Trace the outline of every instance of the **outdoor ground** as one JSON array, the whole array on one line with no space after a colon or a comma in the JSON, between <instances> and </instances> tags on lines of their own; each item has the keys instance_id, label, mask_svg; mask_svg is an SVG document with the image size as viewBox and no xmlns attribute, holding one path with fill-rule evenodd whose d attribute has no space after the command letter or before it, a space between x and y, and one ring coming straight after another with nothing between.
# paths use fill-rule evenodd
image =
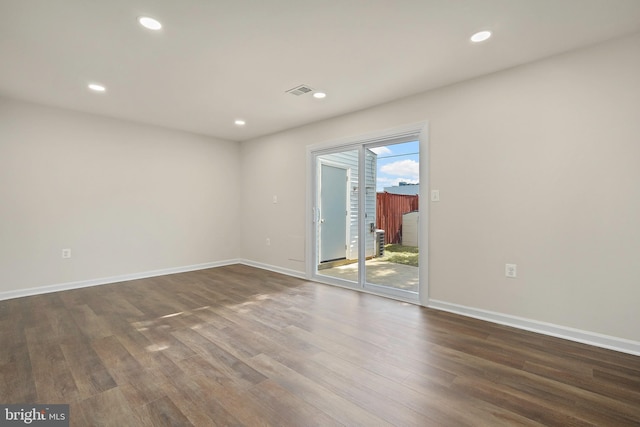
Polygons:
<instances>
[{"instance_id":1,"label":"outdoor ground","mask_svg":"<svg viewBox=\"0 0 640 427\"><path fill-rule=\"evenodd\" d=\"M403 264L412 266L417 267L418 265L419 251L418 247L409 246L405 246L398 244L387 244L385 247L385 254L380 258L392 263Z\"/></svg>"},{"instance_id":2,"label":"outdoor ground","mask_svg":"<svg viewBox=\"0 0 640 427\"><path fill-rule=\"evenodd\" d=\"M418 292L419 277L418 274L418 248L393 244L385 245L385 252L384 256L370 259L365 262L367 282L370 283L414 292ZM358 262L348 264L325 269L319 270L319 274L339 278L350 281L357 282L358 272Z\"/></svg>"}]
</instances>

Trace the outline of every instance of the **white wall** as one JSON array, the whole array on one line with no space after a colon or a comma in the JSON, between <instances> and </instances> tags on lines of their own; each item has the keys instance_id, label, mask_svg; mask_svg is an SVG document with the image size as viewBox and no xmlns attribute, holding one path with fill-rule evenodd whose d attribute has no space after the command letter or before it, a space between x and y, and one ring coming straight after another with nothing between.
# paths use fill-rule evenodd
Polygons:
<instances>
[{"instance_id":1,"label":"white wall","mask_svg":"<svg viewBox=\"0 0 640 427\"><path fill-rule=\"evenodd\" d=\"M430 132L430 187L440 189L441 201L428 206L423 197L422 209L430 208L429 222L421 220L421 227L429 227L429 298L435 300L640 342L640 285L640 51L639 34L412 97L378 107L241 144L242 186L243 257L259 263L304 272L304 247L298 242L309 222L305 218L306 146L428 119ZM504 263L518 264L518 279L507 279L504 275ZM281 204L271 204L271 196L277 194ZM264 245L266 235L271 238L272 246ZM262 221L255 221L257 211Z\"/></svg>"},{"instance_id":2,"label":"white wall","mask_svg":"<svg viewBox=\"0 0 640 427\"><path fill-rule=\"evenodd\" d=\"M234 259L240 257L239 206L239 144L201 136L4 99L0 99L0 293L38 287L174 268ZM72 248L72 259L61 259L61 248Z\"/></svg>"}]
</instances>

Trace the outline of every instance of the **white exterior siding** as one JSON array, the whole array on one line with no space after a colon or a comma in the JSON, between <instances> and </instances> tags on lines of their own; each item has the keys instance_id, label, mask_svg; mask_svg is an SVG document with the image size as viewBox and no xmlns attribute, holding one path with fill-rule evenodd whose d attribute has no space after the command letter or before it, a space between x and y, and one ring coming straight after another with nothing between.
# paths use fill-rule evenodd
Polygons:
<instances>
[{"instance_id":1,"label":"white exterior siding","mask_svg":"<svg viewBox=\"0 0 640 427\"><path fill-rule=\"evenodd\" d=\"M347 259L358 259L358 195L359 191L365 191L366 197L365 203L366 245L365 257L375 256L375 232L370 232L369 226L370 222L375 224L376 212L376 181L377 155L369 150L366 150L365 156L368 167L366 169L365 188L361 188L358 182L359 178L358 173L358 150L351 150L336 153L321 155L321 162L347 168L348 183L347 188L349 201L347 202L349 223L347 227L347 233L346 240L347 248L346 255Z\"/></svg>"},{"instance_id":2,"label":"white exterior siding","mask_svg":"<svg viewBox=\"0 0 640 427\"><path fill-rule=\"evenodd\" d=\"M377 252L376 247L376 236L375 232L376 224L376 212L377 202L376 198L377 172L377 155L369 149L365 149L365 188L363 188L365 196L365 214L366 252L365 257L375 256Z\"/></svg>"}]
</instances>

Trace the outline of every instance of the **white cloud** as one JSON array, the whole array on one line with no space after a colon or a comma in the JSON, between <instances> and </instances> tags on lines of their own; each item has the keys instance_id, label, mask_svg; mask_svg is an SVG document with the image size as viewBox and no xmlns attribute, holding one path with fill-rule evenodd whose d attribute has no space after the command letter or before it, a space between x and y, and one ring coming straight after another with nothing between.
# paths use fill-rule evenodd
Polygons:
<instances>
[{"instance_id":1,"label":"white cloud","mask_svg":"<svg viewBox=\"0 0 640 427\"><path fill-rule=\"evenodd\" d=\"M404 182L410 184L418 184L419 182L418 180L414 180L405 178L398 177L394 178L390 177L385 177L377 176L377 191L382 191L386 187L398 187L400 182Z\"/></svg>"},{"instance_id":2,"label":"white cloud","mask_svg":"<svg viewBox=\"0 0 640 427\"><path fill-rule=\"evenodd\" d=\"M419 178L419 163L413 160L400 160L395 162L394 162L381 166L380 171L383 173L394 176L401 177L400 180L408 182L417 182Z\"/></svg>"},{"instance_id":3,"label":"white cloud","mask_svg":"<svg viewBox=\"0 0 640 427\"><path fill-rule=\"evenodd\" d=\"M392 154L392 152L388 147L384 146L380 146L380 147L371 148L370 150L374 152L374 153L378 155L385 154Z\"/></svg>"},{"instance_id":4,"label":"white cloud","mask_svg":"<svg viewBox=\"0 0 640 427\"><path fill-rule=\"evenodd\" d=\"M396 185L396 180L397 182L398 178L382 177L378 176L377 179L377 185L380 189L380 187L385 187L392 186Z\"/></svg>"}]
</instances>

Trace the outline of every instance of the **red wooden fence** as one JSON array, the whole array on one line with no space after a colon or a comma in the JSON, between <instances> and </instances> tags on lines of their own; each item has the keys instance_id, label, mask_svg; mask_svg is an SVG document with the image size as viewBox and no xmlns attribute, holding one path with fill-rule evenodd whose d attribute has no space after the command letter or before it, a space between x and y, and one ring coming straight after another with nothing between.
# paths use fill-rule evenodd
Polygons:
<instances>
[{"instance_id":1,"label":"red wooden fence","mask_svg":"<svg viewBox=\"0 0 640 427\"><path fill-rule=\"evenodd\" d=\"M419 195L401 195L384 192L377 194L376 227L385 231L385 244L402 242L402 214L414 211L419 209Z\"/></svg>"}]
</instances>

